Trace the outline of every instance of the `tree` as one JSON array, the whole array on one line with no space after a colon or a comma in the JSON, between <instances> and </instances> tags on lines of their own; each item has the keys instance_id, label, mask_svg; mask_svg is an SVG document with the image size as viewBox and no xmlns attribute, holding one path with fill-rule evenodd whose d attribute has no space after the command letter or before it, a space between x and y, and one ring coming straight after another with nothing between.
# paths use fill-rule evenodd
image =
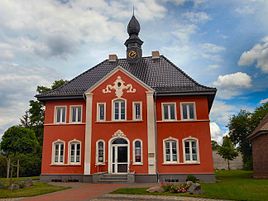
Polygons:
<instances>
[{"instance_id":1,"label":"tree","mask_svg":"<svg viewBox=\"0 0 268 201\"><path fill-rule=\"evenodd\" d=\"M213 152L214 151L218 150L219 145L215 140L211 140L212 148Z\"/></svg>"},{"instance_id":2,"label":"tree","mask_svg":"<svg viewBox=\"0 0 268 201\"><path fill-rule=\"evenodd\" d=\"M258 125L260 122L268 112L268 103L266 103L261 106L255 109L255 111L251 113L245 110L241 110L237 115L234 115L230 118L228 126L229 130L229 135L231 140L234 144L238 146L238 150L242 153L244 168L245 169L252 169L252 150L250 142L247 137L251 134Z\"/></svg>"},{"instance_id":3,"label":"tree","mask_svg":"<svg viewBox=\"0 0 268 201\"><path fill-rule=\"evenodd\" d=\"M238 156L238 153L229 137L225 136L224 138L223 136L223 143L222 145L218 147L218 154L223 157L226 161L227 159L228 166L228 170L230 170L230 160L232 160Z\"/></svg>"},{"instance_id":4,"label":"tree","mask_svg":"<svg viewBox=\"0 0 268 201\"><path fill-rule=\"evenodd\" d=\"M12 126L6 131L5 132L2 138L2 140L0 144L1 149L5 155L10 156L15 156L19 153L23 154L36 152L37 148L39 145L37 139L33 130L19 126Z\"/></svg>"}]
</instances>

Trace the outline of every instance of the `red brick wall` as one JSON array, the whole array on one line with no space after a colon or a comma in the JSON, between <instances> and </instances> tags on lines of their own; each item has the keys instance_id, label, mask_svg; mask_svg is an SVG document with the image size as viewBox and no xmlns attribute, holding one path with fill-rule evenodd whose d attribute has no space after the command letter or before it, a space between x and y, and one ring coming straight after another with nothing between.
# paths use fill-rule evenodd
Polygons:
<instances>
[{"instance_id":1,"label":"red brick wall","mask_svg":"<svg viewBox=\"0 0 268 201\"><path fill-rule=\"evenodd\" d=\"M268 131L267 133L259 136L253 139L252 144L253 159L253 163L254 177L257 178L268 178L268 151L267 147L268 143Z\"/></svg>"}]
</instances>

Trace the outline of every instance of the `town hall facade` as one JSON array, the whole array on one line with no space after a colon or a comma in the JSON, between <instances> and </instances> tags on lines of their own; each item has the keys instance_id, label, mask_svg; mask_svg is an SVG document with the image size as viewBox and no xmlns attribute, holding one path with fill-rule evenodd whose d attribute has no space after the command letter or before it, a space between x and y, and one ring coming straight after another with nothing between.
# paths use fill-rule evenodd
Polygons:
<instances>
[{"instance_id":1,"label":"town hall facade","mask_svg":"<svg viewBox=\"0 0 268 201\"><path fill-rule=\"evenodd\" d=\"M214 181L214 176L209 119L209 114L217 89L200 85L157 51L153 51L151 56L142 57L142 46L143 42L139 37L140 25L133 14L127 28L129 36L125 43L126 49L126 58L119 59L116 55L109 55L109 58L73 79L61 87L46 93L37 95L38 100L43 102L45 106L44 134L41 179L45 181L72 181L95 182L146 182L171 181L184 181L187 176L191 174L204 181Z\"/></svg>"}]
</instances>

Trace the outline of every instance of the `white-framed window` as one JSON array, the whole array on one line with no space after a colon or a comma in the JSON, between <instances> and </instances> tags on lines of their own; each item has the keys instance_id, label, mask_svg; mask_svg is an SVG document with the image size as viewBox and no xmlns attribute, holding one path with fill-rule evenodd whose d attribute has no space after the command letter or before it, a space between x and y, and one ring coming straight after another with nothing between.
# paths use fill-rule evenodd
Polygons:
<instances>
[{"instance_id":1,"label":"white-framed window","mask_svg":"<svg viewBox=\"0 0 268 201\"><path fill-rule=\"evenodd\" d=\"M106 117L106 103L97 103L97 121L105 121Z\"/></svg>"},{"instance_id":2,"label":"white-framed window","mask_svg":"<svg viewBox=\"0 0 268 201\"><path fill-rule=\"evenodd\" d=\"M176 120L176 103L162 103L162 120L169 121Z\"/></svg>"},{"instance_id":3,"label":"white-framed window","mask_svg":"<svg viewBox=\"0 0 268 201\"><path fill-rule=\"evenodd\" d=\"M70 122L75 123L81 123L82 121L82 106L80 105L72 105L74 106L70 106Z\"/></svg>"},{"instance_id":4,"label":"white-framed window","mask_svg":"<svg viewBox=\"0 0 268 201\"><path fill-rule=\"evenodd\" d=\"M143 149L142 145L142 141L139 139L137 139L133 141L133 164L140 165L142 165L143 159L142 155L143 153L142 149Z\"/></svg>"},{"instance_id":5,"label":"white-framed window","mask_svg":"<svg viewBox=\"0 0 268 201\"><path fill-rule=\"evenodd\" d=\"M69 163L72 164L80 164L81 162L81 142L77 140L73 140L69 142Z\"/></svg>"},{"instance_id":6,"label":"white-framed window","mask_svg":"<svg viewBox=\"0 0 268 201\"><path fill-rule=\"evenodd\" d=\"M179 162L178 157L178 140L174 138L170 137L168 138L163 140L163 147L164 159L164 163L177 163Z\"/></svg>"},{"instance_id":7,"label":"white-framed window","mask_svg":"<svg viewBox=\"0 0 268 201\"><path fill-rule=\"evenodd\" d=\"M96 163L99 164L104 164L105 162L105 141L103 140L98 140L96 143Z\"/></svg>"},{"instance_id":8,"label":"white-framed window","mask_svg":"<svg viewBox=\"0 0 268 201\"><path fill-rule=\"evenodd\" d=\"M52 164L64 164L64 157L65 149L64 151L65 146L65 142L61 140L58 140L52 143Z\"/></svg>"},{"instance_id":9,"label":"white-framed window","mask_svg":"<svg viewBox=\"0 0 268 201\"><path fill-rule=\"evenodd\" d=\"M193 102L189 103L191 102L187 103L181 103L181 119L184 120L192 120L196 119L196 114L195 103Z\"/></svg>"},{"instance_id":10,"label":"white-framed window","mask_svg":"<svg viewBox=\"0 0 268 201\"><path fill-rule=\"evenodd\" d=\"M133 102L133 120L142 120L142 102Z\"/></svg>"},{"instance_id":11,"label":"white-framed window","mask_svg":"<svg viewBox=\"0 0 268 201\"><path fill-rule=\"evenodd\" d=\"M117 100L113 100L113 117L112 119L116 121L119 121L126 120L126 100L122 99L115 99Z\"/></svg>"},{"instance_id":12,"label":"white-framed window","mask_svg":"<svg viewBox=\"0 0 268 201\"><path fill-rule=\"evenodd\" d=\"M66 123L66 115L67 107L65 106L55 106L55 110L54 117L55 123Z\"/></svg>"},{"instance_id":13,"label":"white-framed window","mask_svg":"<svg viewBox=\"0 0 268 201\"><path fill-rule=\"evenodd\" d=\"M183 139L183 146L184 162L187 163L198 163L199 161L199 146L198 139L190 137L191 138L187 138Z\"/></svg>"}]
</instances>

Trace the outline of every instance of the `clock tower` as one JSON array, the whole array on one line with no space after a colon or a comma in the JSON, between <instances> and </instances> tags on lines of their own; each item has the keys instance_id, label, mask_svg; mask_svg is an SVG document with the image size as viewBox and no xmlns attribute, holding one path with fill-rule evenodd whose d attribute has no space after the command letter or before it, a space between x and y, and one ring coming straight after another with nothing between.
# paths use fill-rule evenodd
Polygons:
<instances>
[{"instance_id":1,"label":"clock tower","mask_svg":"<svg viewBox=\"0 0 268 201\"><path fill-rule=\"evenodd\" d=\"M129 35L129 38L126 40L125 45L127 48L126 53L127 61L130 63L136 63L140 61L142 57L142 51L141 47L143 43L143 42L138 36L138 35L140 31L140 25L134 14L133 15L127 27L127 31Z\"/></svg>"}]
</instances>

